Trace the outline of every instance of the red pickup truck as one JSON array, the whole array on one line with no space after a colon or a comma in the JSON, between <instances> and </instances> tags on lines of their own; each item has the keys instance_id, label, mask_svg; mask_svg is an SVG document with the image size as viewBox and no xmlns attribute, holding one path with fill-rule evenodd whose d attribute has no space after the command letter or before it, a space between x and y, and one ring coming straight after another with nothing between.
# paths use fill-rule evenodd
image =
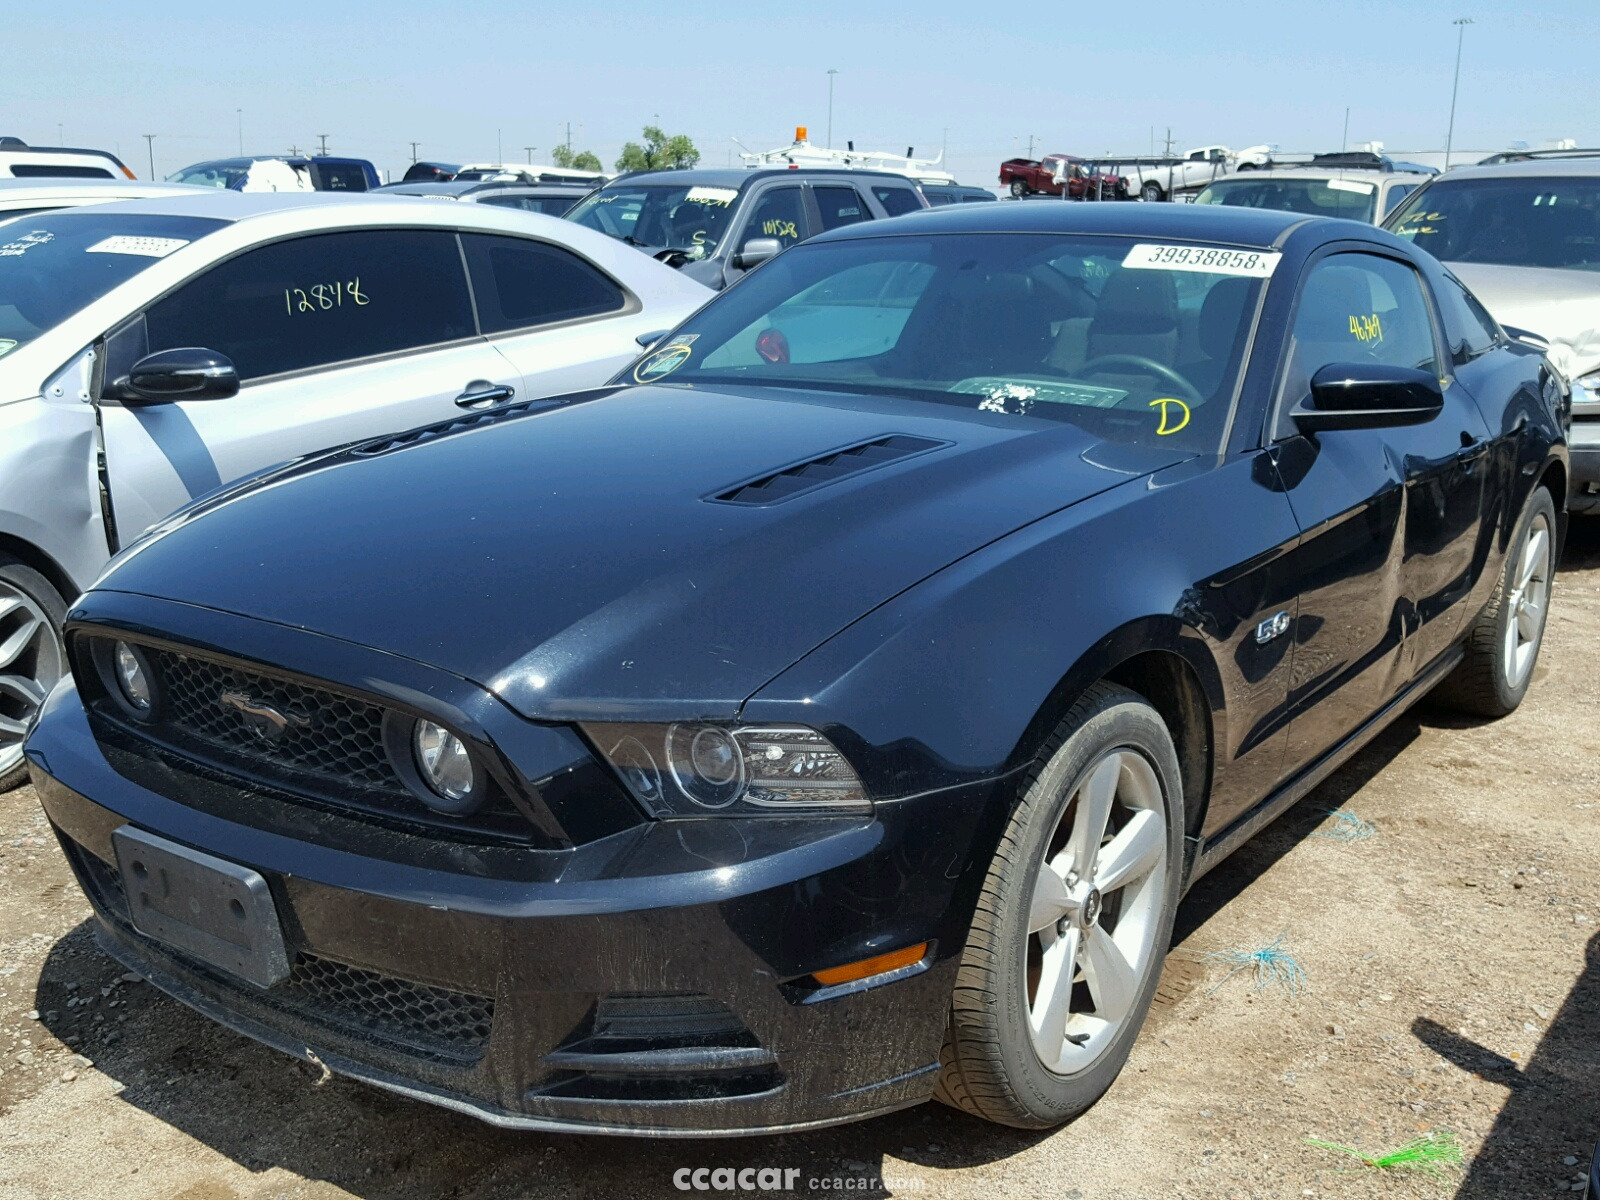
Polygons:
<instances>
[{"instance_id":1,"label":"red pickup truck","mask_svg":"<svg viewBox=\"0 0 1600 1200\"><path fill-rule=\"evenodd\" d=\"M1021 199L1033 194L1062 195L1078 200L1125 199L1127 195L1126 183L1120 176L1098 173L1091 162L1072 155L1050 154L1039 160L1012 158L1001 164L999 178L1002 185L1007 186L1014 197ZM1065 184L1054 181L1058 172L1065 178Z\"/></svg>"}]
</instances>

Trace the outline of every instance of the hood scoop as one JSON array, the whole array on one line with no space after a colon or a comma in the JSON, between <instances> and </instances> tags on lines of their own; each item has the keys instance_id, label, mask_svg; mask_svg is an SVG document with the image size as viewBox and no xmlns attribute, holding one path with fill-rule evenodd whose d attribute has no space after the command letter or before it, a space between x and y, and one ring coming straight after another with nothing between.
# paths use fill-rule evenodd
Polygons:
<instances>
[{"instance_id":1,"label":"hood scoop","mask_svg":"<svg viewBox=\"0 0 1600 1200\"><path fill-rule=\"evenodd\" d=\"M706 498L710 501L752 507L774 504L825 486L846 477L872 470L890 463L948 446L949 442L908 435L894 434L839 449L748 480Z\"/></svg>"}]
</instances>

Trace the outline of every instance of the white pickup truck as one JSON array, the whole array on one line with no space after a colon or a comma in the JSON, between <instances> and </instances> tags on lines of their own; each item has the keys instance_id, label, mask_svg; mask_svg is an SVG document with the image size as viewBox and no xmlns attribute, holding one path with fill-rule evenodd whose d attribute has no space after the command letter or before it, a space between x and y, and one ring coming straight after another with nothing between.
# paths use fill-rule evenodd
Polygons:
<instances>
[{"instance_id":1,"label":"white pickup truck","mask_svg":"<svg viewBox=\"0 0 1600 1200\"><path fill-rule=\"evenodd\" d=\"M1271 148L1265 144L1236 151L1220 144L1191 149L1181 157L1161 158L1096 159L1098 169L1121 176L1126 180L1128 193L1147 201L1170 200L1177 193L1196 190L1229 173L1265 167L1271 164Z\"/></svg>"}]
</instances>

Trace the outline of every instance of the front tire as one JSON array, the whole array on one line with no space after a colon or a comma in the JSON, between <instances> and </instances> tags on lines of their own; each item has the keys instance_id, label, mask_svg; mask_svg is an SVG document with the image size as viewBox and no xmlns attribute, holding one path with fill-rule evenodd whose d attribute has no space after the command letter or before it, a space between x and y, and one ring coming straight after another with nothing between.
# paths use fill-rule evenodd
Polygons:
<instances>
[{"instance_id":1,"label":"front tire","mask_svg":"<svg viewBox=\"0 0 1600 1200\"><path fill-rule=\"evenodd\" d=\"M1434 691L1433 698L1443 705L1471 714L1494 718L1506 716L1520 705L1530 685L1546 625L1555 569L1557 517L1553 500L1546 488L1538 487L1532 495L1508 549L1502 576L1491 598L1469 627L1463 662Z\"/></svg>"},{"instance_id":2,"label":"front tire","mask_svg":"<svg viewBox=\"0 0 1600 1200\"><path fill-rule=\"evenodd\" d=\"M1172 739L1160 715L1135 692L1101 682L1084 693L1041 751L988 870L953 991L936 1099L983 1119L1017 1128L1051 1128L1083 1112L1105 1092L1123 1067L1148 1011L1170 938L1182 875L1184 809L1179 769Z\"/></svg>"},{"instance_id":3,"label":"front tire","mask_svg":"<svg viewBox=\"0 0 1600 1200\"><path fill-rule=\"evenodd\" d=\"M20 785L28 777L22 744L44 698L64 674L66 665L61 631L67 607L55 588L42 575L17 561L0 555L0 793Z\"/></svg>"}]
</instances>

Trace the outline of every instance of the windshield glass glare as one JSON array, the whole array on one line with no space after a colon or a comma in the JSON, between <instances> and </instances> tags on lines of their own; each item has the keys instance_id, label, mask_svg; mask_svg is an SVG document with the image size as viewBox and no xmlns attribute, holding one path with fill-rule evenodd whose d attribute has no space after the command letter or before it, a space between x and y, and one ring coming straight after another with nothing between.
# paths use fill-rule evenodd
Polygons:
<instances>
[{"instance_id":1,"label":"windshield glass glare","mask_svg":"<svg viewBox=\"0 0 1600 1200\"><path fill-rule=\"evenodd\" d=\"M186 168L168 177L168 182L226 189L232 188L247 176L250 166L249 162L243 163L212 162L197 164Z\"/></svg>"},{"instance_id":2,"label":"windshield glass glare","mask_svg":"<svg viewBox=\"0 0 1600 1200\"><path fill-rule=\"evenodd\" d=\"M932 237L885 237L803 245L760 267L632 367L626 377L636 383L749 384L861 393L964 408L1005 420L1067 422L1102 438L1213 451L1220 445L1260 287L1278 258L1274 254L1217 247L1157 246L1130 238L955 234Z\"/></svg>"},{"instance_id":3,"label":"windshield glass glare","mask_svg":"<svg viewBox=\"0 0 1600 1200\"><path fill-rule=\"evenodd\" d=\"M1356 220L1371 223L1376 212L1377 184L1366 180L1324 179L1285 179L1264 175L1258 178L1225 180L1209 184L1197 197L1195 203L1258 208Z\"/></svg>"},{"instance_id":4,"label":"windshield glass glare","mask_svg":"<svg viewBox=\"0 0 1600 1200\"><path fill-rule=\"evenodd\" d=\"M1600 271L1600 178L1590 177L1460 179L1432 184L1409 199L1385 225L1394 233L1444 261Z\"/></svg>"},{"instance_id":5,"label":"windshield glass glare","mask_svg":"<svg viewBox=\"0 0 1600 1200\"><path fill-rule=\"evenodd\" d=\"M660 185L624 183L605 187L587 198L568 215L568 219L639 246L680 251L694 261L712 254L726 231L737 188L700 185Z\"/></svg>"},{"instance_id":6,"label":"windshield glass glare","mask_svg":"<svg viewBox=\"0 0 1600 1200\"><path fill-rule=\"evenodd\" d=\"M29 342L174 251L227 223L221 220L161 215L101 214L85 209L30 217L0 225L0 357Z\"/></svg>"}]
</instances>

